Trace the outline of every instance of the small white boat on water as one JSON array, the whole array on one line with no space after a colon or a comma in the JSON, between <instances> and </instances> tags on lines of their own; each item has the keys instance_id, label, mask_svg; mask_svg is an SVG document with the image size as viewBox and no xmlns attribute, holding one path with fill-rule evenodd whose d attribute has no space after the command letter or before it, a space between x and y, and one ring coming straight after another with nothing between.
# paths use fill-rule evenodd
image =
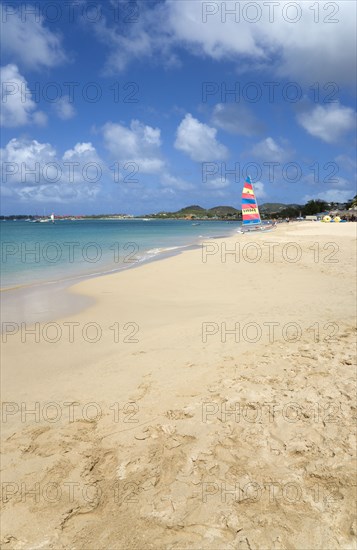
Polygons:
<instances>
[{"instance_id":1,"label":"small white boat on water","mask_svg":"<svg viewBox=\"0 0 357 550\"><path fill-rule=\"evenodd\" d=\"M37 223L47 223L51 222L54 223L55 221L55 217L53 212L49 218L44 217L42 218L38 218L34 220L31 220L32 222Z\"/></svg>"}]
</instances>

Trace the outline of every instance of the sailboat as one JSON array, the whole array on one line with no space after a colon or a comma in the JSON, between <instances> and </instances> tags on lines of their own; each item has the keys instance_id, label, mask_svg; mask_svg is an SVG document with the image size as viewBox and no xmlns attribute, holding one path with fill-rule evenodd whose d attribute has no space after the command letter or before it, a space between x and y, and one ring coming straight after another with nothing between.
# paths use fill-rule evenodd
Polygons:
<instances>
[{"instance_id":1,"label":"sailboat","mask_svg":"<svg viewBox=\"0 0 357 550\"><path fill-rule=\"evenodd\" d=\"M270 230L276 226L274 225L263 225L261 219L259 211L258 205L254 191L253 185L249 176L248 176L244 184L242 194L242 226L243 232L250 231L261 230L266 231Z\"/></svg>"},{"instance_id":2,"label":"sailboat","mask_svg":"<svg viewBox=\"0 0 357 550\"><path fill-rule=\"evenodd\" d=\"M50 217L45 217L45 215L41 218L37 218L34 220L30 220L36 223L48 223L50 222L55 223L55 217L53 213L52 213Z\"/></svg>"}]
</instances>

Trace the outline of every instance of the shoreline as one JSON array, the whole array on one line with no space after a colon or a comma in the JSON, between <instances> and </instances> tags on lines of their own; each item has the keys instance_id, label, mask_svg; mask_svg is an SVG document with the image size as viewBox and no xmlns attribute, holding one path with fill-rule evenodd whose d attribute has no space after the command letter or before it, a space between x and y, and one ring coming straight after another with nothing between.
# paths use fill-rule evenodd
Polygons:
<instances>
[{"instance_id":1,"label":"shoreline","mask_svg":"<svg viewBox=\"0 0 357 550\"><path fill-rule=\"evenodd\" d=\"M83 278L97 276L108 273L122 270L131 267L132 263L144 263L157 255L177 248L178 249L197 244L199 243L201 239L206 238L202 235L190 235L188 241L186 236L181 244L165 245L157 246L153 245L147 248L144 245L141 257L137 260L120 263L119 259L107 263L104 261L98 264L92 264L93 268L89 271L71 272L69 268L73 263L72 261L66 266L68 268L62 272L59 279L48 278L44 279L32 279L31 282L20 282L13 284L8 283L0 288L0 293L14 291L44 284L49 284L62 283L69 279ZM233 235L236 228L241 226L241 222L224 222L217 220L218 223L228 224L232 226L231 231ZM183 221L187 226L187 220L173 220L158 220L161 221ZM221 238L221 235L210 235L209 238ZM178 232L177 238L182 240L182 236ZM224 238L229 236L230 232L222 237ZM94 265L100 270L95 271ZM118 267L114 267L117 262L119 263ZM137 246L139 250L137 243L132 243ZM143 221L141 219L133 221ZM5 249L5 259L7 253ZM9 278L9 273L5 276ZM67 245L72 243L63 243ZM132 254L128 254L129 258ZM47 267L45 263L43 267ZM1 278L0 284L3 282ZM49 262L53 265L52 261Z\"/></svg>"},{"instance_id":2,"label":"shoreline","mask_svg":"<svg viewBox=\"0 0 357 550\"><path fill-rule=\"evenodd\" d=\"M152 262L165 260L190 250L198 249L205 238L199 237L195 243L175 246L162 249L154 249L159 251L133 262L121 264L118 268L108 269L103 267L103 271L91 273L73 275L57 280L40 281L11 287L0 288L0 293L2 316L16 323L22 322L29 323L48 321L55 319L60 316L79 313L94 301L89 297L79 299L71 291L72 287L88 280L105 277L143 266ZM45 312L36 311L32 313L19 308L19 303L29 302L29 308L33 308L36 300L47 304ZM232 235L208 237L212 240L230 238L237 230L233 230ZM57 300L54 305L53 294L58 294ZM17 316L15 312L21 309L21 318ZM0 334L3 328L0 327ZM53 307L56 311L52 312Z\"/></svg>"},{"instance_id":3,"label":"shoreline","mask_svg":"<svg viewBox=\"0 0 357 550\"><path fill-rule=\"evenodd\" d=\"M89 280L100 279L142 267L153 262L166 260L194 249L200 249L203 242L208 240L212 241L225 239L229 240L235 236L242 238L243 234L235 227L231 232L224 236L198 237L195 242L165 249L156 254L144 258L132 263L122 264L117 268L91 273L69 276L59 280L41 281L13 287L0 289L0 295L2 315L9 322L19 323L23 322L31 324L37 322L53 321L65 315L79 314L96 301L91 295L86 296L78 294L75 290L77 286ZM301 235L307 232L313 235L316 222L292 222L288 224L279 224L273 234L278 234L282 231L287 230L291 233L291 228L299 228L298 234ZM318 224L319 229L324 228L323 233L330 235L336 235L335 224ZM254 232L244 234L250 237L266 235L267 233ZM353 233L352 228L348 231L345 224L336 224L346 228L339 233ZM44 304L44 310L40 311L36 308L36 301ZM357 235L357 225L353 224L355 234ZM34 314L29 310L35 309ZM0 326L0 333L2 333L2 326ZM56 294L56 300L52 299ZM22 307L28 302L28 306ZM19 317L17 311L21 312Z\"/></svg>"}]
</instances>

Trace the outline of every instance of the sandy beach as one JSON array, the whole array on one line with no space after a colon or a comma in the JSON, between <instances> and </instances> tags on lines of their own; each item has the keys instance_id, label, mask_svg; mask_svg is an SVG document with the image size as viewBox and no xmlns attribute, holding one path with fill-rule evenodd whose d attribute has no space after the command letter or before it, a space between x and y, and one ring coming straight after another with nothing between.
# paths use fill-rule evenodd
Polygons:
<instances>
[{"instance_id":1,"label":"sandy beach","mask_svg":"<svg viewBox=\"0 0 357 550\"><path fill-rule=\"evenodd\" d=\"M279 225L273 232L240 235L203 242L200 248L119 273L82 281L68 291L91 301L83 311L34 326L2 318L2 482L3 496L2 549L98 549L129 550L154 549L231 550L352 549L356 547L355 468L355 405L356 223L332 224L305 222Z\"/></svg>"}]
</instances>

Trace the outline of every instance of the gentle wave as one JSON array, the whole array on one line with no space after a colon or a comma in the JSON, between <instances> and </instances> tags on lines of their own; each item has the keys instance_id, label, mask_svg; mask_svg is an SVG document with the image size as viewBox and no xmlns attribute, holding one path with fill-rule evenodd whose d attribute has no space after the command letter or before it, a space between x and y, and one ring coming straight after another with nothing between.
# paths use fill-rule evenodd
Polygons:
<instances>
[{"instance_id":1,"label":"gentle wave","mask_svg":"<svg viewBox=\"0 0 357 550\"><path fill-rule=\"evenodd\" d=\"M2 291L12 291L20 288L54 284L62 281L66 283L104 274L116 272L168 254L174 254L191 246L197 246L205 239L222 238L233 231L221 222L207 222L201 224L199 236L190 222L172 220L168 221L153 220L149 225L143 220L128 221L122 220L116 222L84 221L79 224L70 222L61 224L33 224L21 222L14 224L6 224L6 229L2 236L2 240L9 245L9 250L5 248L6 254L2 264L2 273L0 284ZM86 259L86 247L94 243L98 247L100 263L90 265ZM47 245L57 246L58 256L52 261L47 260ZM76 247L74 251L74 259L69 260L68 244L73 243ZM135 245L137 251L132 252L129 245Z\"/></svg>"}]
</instances>

